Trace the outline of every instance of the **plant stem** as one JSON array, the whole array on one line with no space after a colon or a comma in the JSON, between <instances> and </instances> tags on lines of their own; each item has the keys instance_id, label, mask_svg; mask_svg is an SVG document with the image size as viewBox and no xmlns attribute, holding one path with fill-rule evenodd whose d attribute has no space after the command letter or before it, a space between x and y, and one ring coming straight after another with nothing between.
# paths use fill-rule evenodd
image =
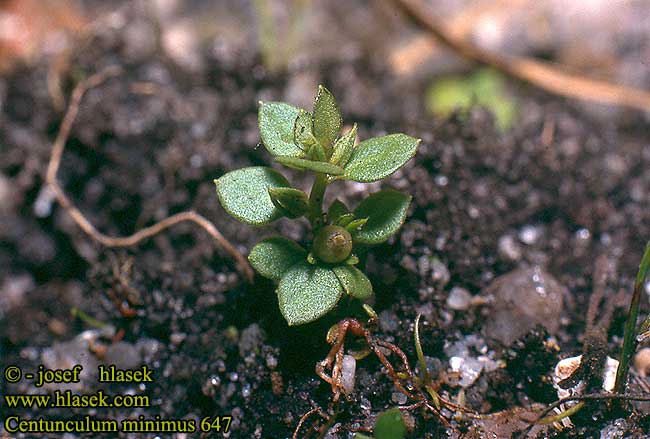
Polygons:
<instances>
[{"instance_id":1,"label":"plant stem","mask_svg":"<svg viewBox=\"0 0 650 439\"><path fill-rule=\"evenodd\" d=\"M634 289L625 327L623 345L616 377L614 393L623 393L627 377L629 362L636 345L636 324L639 312L639 307L641 295L648 272L650 269L650 242L648 242L640 264L638 273L635 282Z\"/></svg>"},{"instance_id":2,"label":"plant stem","mask_svg":"<svg viewBox=\"0 0 650 439\"><path fill-rule=\"evenodd\" d=\"M323 212L322 208L325 191L328 183L326 174L317 173L311 191L309 199L309 205L308 218L314 231L323 226Z\"/></svg>"},{"instance_id":3,"label":"plant stem","mask_svg":"<svg viewBox=\"0 0 650 439\"><path fill-rule=\"evenodd\" d=\"M70 312L73 317L77 317L81 319L85 323L89 326L94 327L100 329L105 328L109 326L108 324L97 319L89 315L80 309L76 307L72 307Z\"/></svg>"}]
</instances>

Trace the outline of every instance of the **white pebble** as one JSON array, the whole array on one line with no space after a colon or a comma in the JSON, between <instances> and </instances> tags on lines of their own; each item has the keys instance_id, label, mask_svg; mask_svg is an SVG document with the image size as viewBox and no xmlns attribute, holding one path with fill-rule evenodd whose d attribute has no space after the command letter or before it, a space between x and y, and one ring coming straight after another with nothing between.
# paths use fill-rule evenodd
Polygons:
<instances>
[{"instance_id":1,"label":"white pebble","mask_svg":"<svg viewBox=\"0 0 650 439\"><path fill-rule=\"evenodd\" d=\"M342 375L341 382L344 394L349 394L353 392L355 381L356 365L356 361L354 357L350 355L344 355L341 369Z\"/></svg>"},{"instance_id":2,"label":"white pebble","mask_svg":"<svg viewBox=\"0 0 650 439\"><path fill-rule=\"evenodd\" d=\"M471 303L472 296L466 289L459 287L452 288L448 297L446 303L449 308L454 310L463 311L468 309Z\"/></svg>"}]
</instances>

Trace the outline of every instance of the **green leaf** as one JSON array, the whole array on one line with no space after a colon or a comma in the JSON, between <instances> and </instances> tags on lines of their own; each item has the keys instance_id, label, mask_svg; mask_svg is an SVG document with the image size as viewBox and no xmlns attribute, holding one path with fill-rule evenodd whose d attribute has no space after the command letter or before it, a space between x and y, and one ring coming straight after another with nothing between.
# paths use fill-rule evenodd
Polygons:
<instances>
[{"instance_id":1,"label":"green leaf","mask_svg":"<svg viewBox=\"0 0 650 439\"><path fill-rule=\"evenodd\" d=\"M336 199L330 206L328 210L328 219L330 223L336 223L339 218L349 212L349 210L345 204L338 199Z\"/></svg>"},{"instance_id":2,"label":"green leaf","mask_svg":"<svg viewBox=\"0 0 650 439\"><path fill-rule=\"evenodd\" d=\"M345 293L360 300L365 300L371 297L373 293L372 285L370 281L363 272L351 265L334 266L333 270L340 282Z\"/></svg>"},{"instance_id":3,"label":"green leaf","mask_svg":"<svg viewBox=\"0 0 650 439\"><path fill-rule=\"evenodd\" d=\"M357 433L354 434L353 439L372 439L372 438L368 436L357 432Z\"/></svg>"},{"instance_id":4,"label":"green leaf","mask_svg":"<svg viewBox=\"0 0 650 439\"><path fill-rule=\"evenodd\" d=\"M331 161L334 164L345 167L354 150L357 130L357 124L354 124L351 130L337 140L334 145Z\"/></svg>"},{"instance_id":5,"label":"green leaf","mask_svg":"<svg viewBox=\"0 0 650 439\"><path fill-rule=\"evenodd\" d=\"M265 239L255 245L248 256L248 260L256 271L261 275L272 280L279 281L289 268L300 261L305 259L307 254L306 250L292 240L279 236Z\"/></svg>"},{"instance_id":6,"label":"green leaf","mask_svg":"<svg viewBox=\"0 0 650 439\"><path fill-rule=\"evenodd\" d=\"M374 430L374 439L403 439L406 433L406 427L400 411L397 407L386 411L379 415L376 422Z\"/></svg>"},{"instance_id":7,"label":"green leaf","mask_svg":"<svg viewBox=\"0 0 650 439\"><path fill-rule=\"evenodd\" d=\"M286 188L269 188L268 191L272 201L276 206L284 210L286 215L291 218L297 218L305 215L308 210L308 197L306 193L298 189L290 188Z\"/></svg>"},{"instance_id":8,"label":"green leaf","mask_svg":"<svg viewBox=\"0 0 650 439\"><path fill-rule=\"evenodd\" d=\"M317 142L312 133L312 114L302 109L300 109L297 117L294 123L293 131L294 141L295 144L303 147L302 150L308 150L311 146Z\"/></svg>"},{"instance_id":9,"label":"green leaf","mask_svg":"<svg viewBox=\"0 0 650 439\"><path fill-rule=\"evenodd\" d=\"M360 219L355 219L351 221L345 225L346 230L352 234L356 233L357 232L363 228L368 221L368 218L358 218Z\"/></svg>"},{"instance_id":10,"label":"green leaf","mask_svg":"<svg viewBox=\"0 0 650 439\"><path fill-rule=\"evenodd\" d=\"M299 115L300 109L284 103L278 102L260 102L258 114L258 121L262 142L271 154L275 156L279 155L286 156L300 157L305 154L301 149L294 141L294 125Z\"/></svg>"},{"instance_id":11,"label":"green leaf","mask_svg":"<svg viewBox=\"0 0 650 439\"><path fill-rule=\"evenodd\" d=\"M350 160L345 167L345 171L344 178L360 182L370 182L379 180L384 178L391 174L401 167L415 155L420 140L400 133L401 134L394 134L368 139L358 144L352 153Z\"/></svg>"},{"instance_id":12,"label":"green leaf","mask_svg":"<svg viewBox=\"0 0 650 439\"><path fill-rule=\"evenodd\" d=\"M324 86L320 85L318 93L315 101L313 115L313 133L316 138L325 148L329 148L339 135L342 125L342 117L338 106L332 94Z\"/></svg>"},{"instance_id":13,"label":"green leaf","mask_svg":"<svg viewBox=\"0 0 650 439\"><path fill-rule=\"evenodd\" d=\"M340 167L327 162L314 161L293 157L280 156L276 157L276 161L291 168L301 170L310 170L316 172L333 175L342 175L345 171Z\"/></svg>"},{"instance_id":14,"label":"green leaf","mask_svg":"<svg viewBox=\"0 0 650 439\"><path fill-rule=\"evenodd\" d=\"M235 218L243 222L254 225L262 225L270 223L283 215L282 211L274 205L268 192L269 187L288 187L289 183L283 175L268 167L248 167L226 173L218 179L214 180L219 200L226 211Z\"/></svg>"},{"instance_id":15,"label":"green leaf","mask_svg":"<svg viewBox=\"0 0 650 439\"><path fill-rule=\"evenodd\" d=\"M412 197L393 190L386 190L371 194L367 199L363 200L355 211L355 216L368 218L368 221L358 233L354 236L355 242L367 244L377 244L385 241L391 236L397 232L405 220L408 208Z\"/></svg>"},{"instance_id":16,"label":"green leaf","mask_svg":"<svg viewBox=\"0 0 650 439\"><path fill-rule=\"evenodd\" d=\"M307 155L307 159L314 161L321 162L327 162L326 155L325 151L323 147L319 142L316 142L309 147Z\"/></svg>"},{"instance_id":17,"label":"green leaf","mask_svg":"<svg viewBox=\"0 0 650 439\"><path fill-rule=\"evenodd\" d=\"M343 292L340 282L332 270L324 267L311 265L305 261L296 264L289 269L281 280L277 289L280 309L284 317L290 326L308 323L317 319L335 307Z\"/></svg>"},{"instance_id":18,"label":"green leaf","mask_svg":"<svg viewBox=\"0 0 650 439\"><path fill-rule=\"evenodd\" d=\"M337 221L336 220L336 225L343 227L347 227L355 218L355 215L352 213L348 213L339 217Z\"/></svg>"}]
</instances>

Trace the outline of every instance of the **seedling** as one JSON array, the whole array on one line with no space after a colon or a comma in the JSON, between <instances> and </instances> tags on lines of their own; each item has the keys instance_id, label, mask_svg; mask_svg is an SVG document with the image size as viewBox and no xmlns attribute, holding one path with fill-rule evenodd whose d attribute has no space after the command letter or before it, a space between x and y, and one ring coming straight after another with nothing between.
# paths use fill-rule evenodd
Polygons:
<instances>
[{"instance_id":1,"label":"seedling","mask_svg":"<svg viewBox=\"0 0 650 439\"><path fill-rule=\"evenodd\" d=\"M215 181L218 196L224 209L238 220L256 226L267 225L282 217L297 218L305 216L310 222L313 232L313 240L308 250L288 238L278 236L265 239L253 247L248 258L254 269L261 275L278 283L277 291L280 310L289 325L299 325L314 321L333 309L344 294L366 302L373 294L372 285L364 273L356 267L360 260L355 253L362 246L382 243L397 232L404 221L412 197L393 190L383 190L369 196L352 211L337 198L324 213L323 208L324 194L329 184L338 180L349 180L365 183L381 180L400 168L415 155L420 140L403 134L392 134L368 139L356 144L357 125L342 135L342 114L332 94L325 87L319 86L312 113L282 102L260 102L258 123L262 142L278 163L294 169L314 173L314 182L309 195L291 186L284 176L272 168L261 166L243 168L227 173Z\"/></svg>"},{"instance_id":2,"label":"seedling","mask_svg":"<svg viewBox=\"0 0 650 439\"><path fill-rule=\"evenodd\" d=\"M646 246L639 268L635 282L633 292L624 332L624 339L617 372L614 393L623 393L627 378L629 363L631 357L635 349L637 340L636 339L637 334L636 327L642 293L646 280L650 271L650 241ZM647 332L649 329L642 325L639 335Z\"/></svg>"},{"instance_id":3,"label":"seedling","mask_svg":"<svg viewBox=\"0 0 650 439\"><path fill-rule=\"evenodd\" d=\"M406 426L402 414L398 408L392 408L381 413L377 418L374 428L374 433L373 435L374 439L404 439L406 432ZM353 439L371 439L370 437L356 432Z\"/></svg>"}]
</instances>

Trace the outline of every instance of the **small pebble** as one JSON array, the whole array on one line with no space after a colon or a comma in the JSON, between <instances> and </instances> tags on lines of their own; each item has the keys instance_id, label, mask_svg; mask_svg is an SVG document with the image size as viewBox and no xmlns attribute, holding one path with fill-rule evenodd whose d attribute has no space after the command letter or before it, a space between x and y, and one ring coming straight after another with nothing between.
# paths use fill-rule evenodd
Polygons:
<instances>
[{"instance_id":1,"label":"small pebble","mask_svg":"<svg viewBox=\"0 0 650 439\"><path fill-rule=\"evenodd\" d=\"M446 302L447 306L451 309L459 311L465 311L470 307L472 296L469 291L463 288L459 287L453 287L450 292Z\"/></svg>"},{"instance_id":2,"label":"small pebble","mask_svg":"<svg viewBox=\"0 0 650 439\"><path fill-rule=\"evenodd\" d=\"M499 238L498 243L498 252L501 257L506 260L513 261L517 261L522 258L522 253L520 245L516 241L514 237L510 235L504 235Z\"/></svg>"},{"instance_id":3,"label":"small pebble","mask_svg":"<svg viewBox=\"0 0 650 439\"><path fill-rule=\"evenodd\" d=\"M541 227L530 225L526 225L521 229L519 234L519 238L524 244L528 245L532 245L536 243L542 235L542 231Z\"/></svg>"},{"instance_id":4,"label":"small pebble","mask_svg":"<svg viewBox=\"0 0 650 439\"><path fill-rule=\"evenodd\" d=\"M350 394L354 389L356 369L356 361L354 357L350 355L345 355L343 358L341 370L342 375L341 380L344 394Z\"/></svg>"},{"instance_id":5,"label":"small pebble","mask_svg":"<svg viewBox=\"0 0 650 439\"><path fill-rule=\"evenodd\" d=\"M173 345L178 346L184 341L188 334L175 332L170 335L170 341Z\"/></svg>"},{"instance_id":6,"label":"small pebble","mask_svg":"<svg viewBox=\"0 0 650 439\"><path fill-rule=\"evenodd\" d=\"M399 405L403 405L406 404L407 400L407 396L404 394L400 392L393 392L391 398L392 402Z\"/></svg>"},{"instance_id":7,"label":"small pebble","mask_svg":"<svg viewBox=\"0 0 650 439\"><path fill-rule=\"evenodd\" d=\"M485 324L485 336L501 341L505 345L509 345L517 339L525 334L537 325L543 325L551 334L555 334L560 328L560 320L563 310L564 298L568 293L565 287L561 284L550 274L538 266L517 269L495 279L484 292L484 296L492 295L494 299Z\"/></svg>"},{"instance_id":8,"label":"small pebble","mask_svg":"<svg viewBox=\"0 0 650 439\"><path fill-rule=\"evenodd\" d=\"M432 271L431 278L435 285L440 288L444 288L450 280L450 273L446 265L436 258L432 260L430 267Z\"/></svg>"}]
</instances>

